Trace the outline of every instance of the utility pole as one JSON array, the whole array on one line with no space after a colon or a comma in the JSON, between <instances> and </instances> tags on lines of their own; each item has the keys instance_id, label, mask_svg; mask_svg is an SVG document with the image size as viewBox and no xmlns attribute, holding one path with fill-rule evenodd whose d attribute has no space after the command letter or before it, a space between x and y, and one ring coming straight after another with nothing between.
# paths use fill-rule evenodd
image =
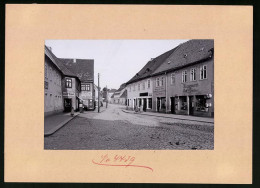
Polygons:
<instances>
[{"instance_id":1,"label":"utility pole","mask_svg":"<svg viewBox=\"0 0 260 188\"><path fill-rule=\"evenodd\" d=\"M100 103L99 99L100 95L100 89L99 82L100 74L98 72L98 114L100 111Z\"/></svg>"}]
</instances>

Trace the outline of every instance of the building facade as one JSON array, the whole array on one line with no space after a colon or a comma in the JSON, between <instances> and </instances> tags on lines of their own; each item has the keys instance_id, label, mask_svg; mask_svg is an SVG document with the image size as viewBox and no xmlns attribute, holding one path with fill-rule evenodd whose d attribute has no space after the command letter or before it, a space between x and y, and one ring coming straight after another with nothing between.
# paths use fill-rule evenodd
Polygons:
<instances>
[{"instance_id":1,"label":"building facade","mask_svg":"<svg viewBox=\"0 0 260 188\"><path fill-rule=\"evenodd\" d=\"M153 74L155 78L154 83L157 86L160 80L163 76L166 87L160 88L163 99L162 103L166 113L201 116L214 117L214 40L191 40L180 45L175 51ZM158 102L158 99L156 95L154 102ZM155 94L157 90L154 90L154 96Z\"/></svg>"},{"instance_id":2,"label":"building facade","mask_svg":"<svg viewBox=\"0 0 260 188\"><path fill-rule=\"evenodd\" d=\"M126 105L127 103L127 90L125 82L124 84L121 84L120 88L114 92L111 98L111 103L115 104Z\"/></svg>"},{"instance_id":3,"label":"building facade","mask_svg":"<svg viewBox=\"0 0 260 188\"><path fill-rule=\"evenodd\" d=\"M187 115L214 117L214 40L190 40L184 43L183 43L171 50L151 60L130 80L126 83L128 92L127 105L129 109L133 109L136 107L143 107L144 111L149 111ZM148 81L152 83L148 86Z\"/></svg>"},{"instance_id":4,"label":"building facade","mask_svg":"<svg viewBox=\"0 0 260 188\"><path fill-rule=\"evenodd\" d=\"M94 78L94 60L92 59L72 59L62 58L61 60L63 61L65 66L79 78L81 84L80 85L80 90L78 98L83 102L83 105L85 109L90 110L94 110L95 108L95 97Z\"/></svg>"},{"instance_id":5,"label":"building facade","mask_svg":"<svg viewBox=\"0 0 260 188\"><path fill-rule=\"evenodd\" d=\"M62 77L62 73L59 68L55 65L49 56L45 53L45 62L44 67L45 65L44 72L44 116L49 115L63 111L63 106L62 89L61 85Z\"/></svg>"},{"instance_id":6,"label":"building facade","mask_svg":"<svg viewBox=\"0 0 260 188\"><path fill-rule=\"evenodd\" d=\"M127 103L128 109L132 109L132 110L136 107L140 107L142 106L144 111L151 111L153 107L152 101L153 93L153 85L152 78L147 78L127 85Z\"/></svg>"},{"instance_id":7,"label":"building facade","mask_svg":"<svg viewBox=\"0 0 260 188\"><path fill-rule=\"evenodd\" d=\"M137 107L141 107L143 111L156 111L157 107L155 100L158 96L158 98L163 98L164 96L162 91L161 91L165 86L155 88L153 73L169 56L173 53L175 49L166 52L155 58L153 58L149 61L146 64L135 76L126 83L128 92L127 103L128 108L133 110Z\"/></svg>"}]
</instances>

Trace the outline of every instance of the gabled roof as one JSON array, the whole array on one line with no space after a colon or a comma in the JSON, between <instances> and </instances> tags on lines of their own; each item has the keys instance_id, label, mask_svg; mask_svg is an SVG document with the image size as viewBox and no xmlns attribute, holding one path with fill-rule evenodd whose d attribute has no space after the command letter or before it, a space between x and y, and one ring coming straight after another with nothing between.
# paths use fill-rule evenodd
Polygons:
<instances>
[{"instance_id":1,"label":"gabled roof","mask_svg":"<svg viewBox=\"0 0 260 188\"><path fill-rule=\"evenodd\" d=\"M118 90L115 89L111 89L107 92L109 93L113 93Z\"/></svg>"},{"instance_id":2,"label":"gabled roof","mask_svg":"<svg viewBox=\"0 0 260 188\"><path fill-rule=\"evenodd\" d=\"M184 43L179 45L175 51L161 64L156 71L154 71L153 75L157 75L168 71L180 68L185 66L189 66L191 64L202 61L207 59L212 58L214 47L214 40L208 39L193 39L195 40L190 40Z\"/></svg>"},{"instance_id":3,"label":"gabled roof","mask_svg":"<svg viewBox=\"0 0 260 188\"><path fill-rule=\"evenodd\" d=\"M123 90L126 86L126 83L122 83L124 84L121 84L119 89L114 92L119 92Z\"/></svg>"},{"instance_id":4,"label":"gabled roof","mask_svg":"<svg viewBox=\"0 0 260 188\"><path fill-rule=\"evenodd\" d=\"M126 84L129 84L143 79L151 76L154 71L172 54L175 50L177 47L173 49L168 51L153 59L148 62L133 78L129 80Z\"/></svg>"},{"instance_id":5,"label":"gabled roof","mask_svg":"<svg viewBox=\"0 0 260 188\"><path fill-rule=\"evenodd\" d=\"M125 91L121 94L120 98L127 98L127 90L123 90Z\"/></svg>"},{"instance_id":6,"label":"gabled roof","mask_svg":"<svg viewBox=\"0 0 260 188\"><path fill-rule=\"evenodd\" d=\"M63 61L64 65L72 72L77 75L77 76L81 81L82 82L94 81L94 60L92 59L74 59L62 58L58 58ZM74 61L74 60L76 60L75 64Z\"/></svg>"},{"instance_id":7,"label":"gabled roof","mask_svg":"<svg viewBox=\"0 0 260 188\"><path fill-rule=\"evenodd\" d=\"M77 77L76 74L75 74L72 72L67 68L66 67L63 62L52 53L46 45L45 47L45 55L49 58L50 58L53 63L54 63L54 65L58 67L63 74L63 75L73 77Z\"/></svg>"}]
</instances>

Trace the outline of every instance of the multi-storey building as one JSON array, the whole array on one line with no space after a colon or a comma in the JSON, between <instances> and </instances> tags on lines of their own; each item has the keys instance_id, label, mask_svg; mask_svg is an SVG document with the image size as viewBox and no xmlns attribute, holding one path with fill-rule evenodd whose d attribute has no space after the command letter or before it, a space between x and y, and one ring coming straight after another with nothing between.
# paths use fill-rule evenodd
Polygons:
<instances>
[{"instance_id":1,"label":"multi-storey building","mask_svg":"<svg viewBox=\"0 0 260 188\"><path fill-rule=\"evenodd\" d=\"M154 101L158 106L157 111L161 109L168 113L203 116L207 116L214 117L214 44L214 40L190 40L178 46L174 53L166 59L164 63L153 73L154 79ZM158 108L162 106L164 108Z\"/></svg>"},{"instance_id":2,"label":"multi-storey building","mask_svg":"<svg viewBox=\"0 0 260 188\"><path fill-rule=\"evenodd\" d=\"M150 60L135 76L126 83L127 87L128 94L127 101L127 105L129 109L133 109L136 107L140 107L142 106L144 111L155 111L156 109L156 105L153 101L154 94L153 90L154 86L154 78L152 77L152 73L173 53L175 49L171 49L173 50L168 51L161 55L155 58Z\"/></svg>"},{"instance_id":3,"label":"multi-storey building","mask_svg":"<svg viewBox=\"0 0 260 188\"><path fill-rule=\"evenodd\" d=\"M65 58L61 59L64 63L65 66L78 77L81 83L80 91L79 96L80 100L84 101L83 102L83 104L86 109L93 110L95 107L95 100L94 77L94 60L92 59L63 59Z\"/></svg>"},{"instance_id":4,"label":"multi-storey building","mask_svg":"<svg viewBox=\"0 0 260 188\"><path fill-rule=\"evenodd\" d=\"M72 107L77 111L79 104L78 98L80 90L79 85L80 87L80 81L78 77L72 72L64 66L64 64L61 59L57 58L52 52L51 49L45 46L45 102L45 106L44 111L46 115L62 111L70 111Z\"/></svg>"}]
</instances>

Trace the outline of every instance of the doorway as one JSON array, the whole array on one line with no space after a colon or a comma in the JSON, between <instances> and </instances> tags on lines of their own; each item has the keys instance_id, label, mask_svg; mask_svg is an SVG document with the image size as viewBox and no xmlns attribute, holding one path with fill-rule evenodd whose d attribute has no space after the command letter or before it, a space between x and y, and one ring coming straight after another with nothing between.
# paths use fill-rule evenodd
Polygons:
<instances>
[{"instance_id":1,"label":"doorway","mask_svg":"<svg viewBox=\"0 0 260 188\"><path fill-rule=\"evenodd\" d=\"M172 97L170 98L171 102L171 113L174 114L175 114L175 97Z\"/></svg>"},{"instance_id":2,"label":"doorway","mask_svg":"<svg viewBox=\"0 0 260 188\"><path fill-rule=\"evenodd\" d=\"M71 98L65 98L64 101L64 111L67 112L71 111L72 103L72 102Z\"/></svg>"},{"instance_id":3,"label":"doorway","mask_svg":"<svg viewBox=\"0 0 260 188\"><path fill-rule=\"evenodd\" d=\"M147 107L147 99L145 97L143 100L144 104L143 107L143 111L146 111Z\"/></svg>"}]
</instances>

